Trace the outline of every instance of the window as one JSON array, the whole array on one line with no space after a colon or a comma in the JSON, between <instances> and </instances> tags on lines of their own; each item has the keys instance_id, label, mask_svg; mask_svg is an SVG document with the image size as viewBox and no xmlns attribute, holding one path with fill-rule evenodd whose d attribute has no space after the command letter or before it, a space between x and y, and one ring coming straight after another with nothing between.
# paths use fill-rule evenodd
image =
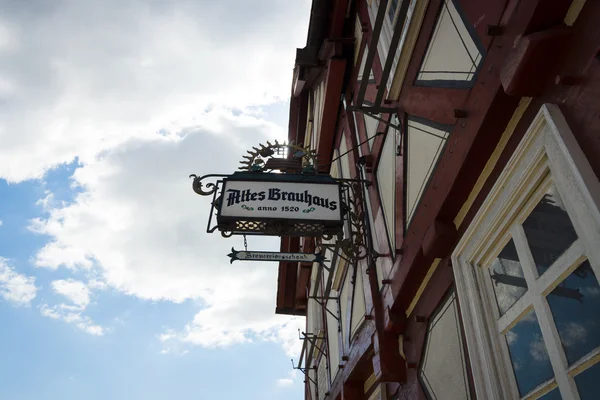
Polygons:
<instances>
[{"instance_id":1,"label":"window","mask_svg":"<svg viewBox=\"0 0 600 400\"><path fill-rule=\"evenodd\" d=\"M483 58L484 50L478 39L477 35L473 28L466 20L453 0L444 0L441 7L435 27L420 68L415 84L423 86L450 87L470 87L474 81L478 70Z\"/></svg>"},{"instance_id":2,"label":"window","mask_svg":"<svg viewBox=\"0 0 600 400\"><path fill-rule=\"evenodd\" d=\"M478 397L493 399L507 398L590 399L596 398L597 383L600 378L600 287L598 279L600 275L600 195L600 184L572 135L557 106L547 105L542 108L452 255L458 293L468 310L463 313L465 329Z\"/></svg>"},{"instance_id":3,"label":"window","mask_svg":"<svg viewBox=\"0 0 600 400\"><path fill-rule=\"evenodd\" d=\"M395 20L396 13L400 1L398 0L390 0L388 4L388 17L391 24L393 24Z\"/></svg>"},{"instance_id":4,"label":"window","mask_svg":"<svg viewBox=\"0 0 600 400\"><path fill-rule=\"evenodd\" d=\"M429 121L412 117L408 118L405 140L405 145L406 153L405 160L406 202L406 221L408 225L424 192L441 156L450 131L451 127L442 125Z\"/></svg>"},{"instance_id":5,"label":"window","mask_svg":"<svg viewBox=\"0 0 600 400\"><path fill-rule=\"evenodd\" d=\"M447 399L466 400L471 398L469 388L467 368L460 325L457 301L455 293L453 289L450 294L442 303L431 319L428 326L427 335L424 346L423 358L419 367L419 379L428 399Z\"/></svg>"}]
</instances>

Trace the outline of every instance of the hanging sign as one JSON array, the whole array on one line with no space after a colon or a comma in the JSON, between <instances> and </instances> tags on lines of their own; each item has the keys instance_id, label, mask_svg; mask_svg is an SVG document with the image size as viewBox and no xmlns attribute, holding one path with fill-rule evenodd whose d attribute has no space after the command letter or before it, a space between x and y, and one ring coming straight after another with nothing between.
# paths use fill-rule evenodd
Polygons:
<instances>
[{"instance_id":1,"label":"hanging sign","mask_svg":"<svg viewBox=\"0 0 600 400\"><path fill-rule=\"evenodd\" d=\"M227 255L231 258L230 263L236 260L255 261L278 261L299 262L312 263L314 262L323 263L326 257L320 254L304 253L288 253L276 252L254 251L236 251L233 247L231 253Z\"/></svg>"},{"instance_id":2,"label":"hanging sign","mask_svg":"<svg viewBox=\"0 0 600 400\"><path fill-rule=\"evenodd\" d=\"M321 235L325 232L338 232L343 224L341 193L341 184L326 174L320 176L295 174L251 173L235 173L224 180L218 208L217 219L220 229L236 233L276 234L288 236L311 236ZM311 228L298 232L300 226Z\"/></svg>"},{"instance_id":3,"label":"hanging sign","mask_svg":"<svg viewBox=\"0 0 600 400\"><path fill-rule=\"evenodd\" d=\"M224 184L220 216L232 218L240 217L249 218L289 219L335 221L340 219L340 191L338 183L323 184L292 182L258 181L239 181L227 179Z\"/></svg>"}]
</instances>

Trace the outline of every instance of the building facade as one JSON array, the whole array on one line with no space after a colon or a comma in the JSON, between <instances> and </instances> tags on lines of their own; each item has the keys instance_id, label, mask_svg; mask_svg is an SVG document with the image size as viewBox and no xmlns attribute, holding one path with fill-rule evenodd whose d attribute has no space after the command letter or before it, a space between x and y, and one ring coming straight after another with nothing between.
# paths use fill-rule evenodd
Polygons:
<instances>
[{"instance_id":1,"label":"building facade","mask_svg":"<svg viewBox=\"0 0 600 400\"><path fill-rule=\"evenodd\" d=\"M351 223L341 238L282 237L282 252L323 252L328 261L324 265L284 262L279 265L276 313L306 316L303 350L298 364L306 376L306 400L409 399L597 399L600 392L600 18L600 2L580 0L313 0L306 47L297 51L291 94L289 140L318 152L320 172L341 179L369 181L356 187L362 207L356 214L364 225L353 234L362 238L365 251L359 259L344 256L344 238L353 238Z\"/></svg>"}]
</instances>

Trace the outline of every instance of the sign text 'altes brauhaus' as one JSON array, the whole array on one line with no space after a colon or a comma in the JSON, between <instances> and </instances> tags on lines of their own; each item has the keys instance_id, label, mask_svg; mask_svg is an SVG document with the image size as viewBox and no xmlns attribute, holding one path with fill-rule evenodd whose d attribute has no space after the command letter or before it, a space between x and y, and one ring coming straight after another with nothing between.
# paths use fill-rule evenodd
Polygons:
<instances>
[{"instance_id":1,"label":"sign text 'altes brauhaus'","mask_svg":"<svg viewBox=\"0 0 600 400\"><path fill-rule=\"evenodd\" d=\"M219 218L220 222L240 219L262 221L276 220L283 221L298 221L332 223L336 225L342 221L340 184L329 177L317 179L303 175L277 174L247 174L237 173L224 180L220 203Z\"/></svg>"}]
</instances>

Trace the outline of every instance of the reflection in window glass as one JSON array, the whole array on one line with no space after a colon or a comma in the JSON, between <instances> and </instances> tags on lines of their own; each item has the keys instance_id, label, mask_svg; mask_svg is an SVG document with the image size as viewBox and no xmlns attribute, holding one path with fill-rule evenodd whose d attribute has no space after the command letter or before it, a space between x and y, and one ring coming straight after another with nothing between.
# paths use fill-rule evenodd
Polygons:
<instances>
[{"instance_id":1,"label":"reflection in window glass","mask_svg":"<svg viewBox=\"0 0 600 400\"><path fill-rule=\"evenodd\" d=\"M600 324L598 318L600 314L600 287L589 262L586 260L548 295L547 299L555 321L569 364L573 363L600 345Z\"/></svg>"},{"instance_id":2,"label":"reflection in window glass","mask_svg":"<svg viewBox=\"0 0 600 400\"><path fill-rule=\"evenodd\" d=\"M597 400L599 395L599 389L598 382L600 382L600 364L596 364L578 375L574 379L578 389L581 400Z\"/></svg>"},{"instance_id":3,"label":"reflection in window glass","mask_svg":"<svg viewBox=\"0 0 600 400\"><path fill-rule=\"evenodd\" d=\"M558 387L555 388L543 396L538 399L539 400L562 400L562 398L560 394L560 391Z\"/></svg>"},{"instance_id":4,"label":"reflection in window glass","mask_svg":"<svg viewBox=\"0 0 600 400\"><path fill-rule=\"evenodd\" d=\"M578 238L561 198L555 188L552 188L542 199L524 222L523 227L540 277Z\"/></svg>"},{"instance_id":5,"label":"reflection in window glass","mask_svg":"<svg viewBox=\"0 0 600 400\"><path fill-rule=\"evenodd\" d=\"M506 339L519 392L523 396L529 392L537 386L553 377L553 372L546 347L543 340L542 335L535 312L532 310L523 317L506 335Z\"/></svg>"},{"instance_id":6,"label":"reflection in window glass","mask_svg":"<svg viewBox=\"0 0 600 400\"><path fill-rule=\"evenodd\" d=\"M388 13L388 17L390 21L390 23L393 23L395 18L396 11L398 7L399 3L399 0L391 0L389 3Z\"/></svg>"},{"instance_id":7,"label":"reflection in window glass","mask_svg":"<svg viewBox=\"0 0 600 400\"><path fill-rule=\"evenodd\" d=\"M518 299L520 299L527 290L527 286L522 269L513 240L511 239L501 252L490 268L490 273L493 283L494 291L499 311L502 316Z\"/></svg>"}]
</instances>

